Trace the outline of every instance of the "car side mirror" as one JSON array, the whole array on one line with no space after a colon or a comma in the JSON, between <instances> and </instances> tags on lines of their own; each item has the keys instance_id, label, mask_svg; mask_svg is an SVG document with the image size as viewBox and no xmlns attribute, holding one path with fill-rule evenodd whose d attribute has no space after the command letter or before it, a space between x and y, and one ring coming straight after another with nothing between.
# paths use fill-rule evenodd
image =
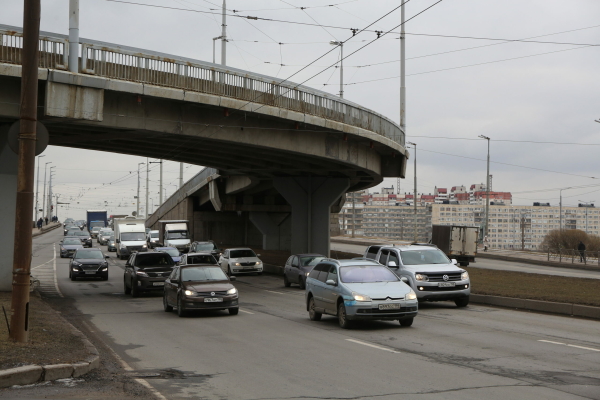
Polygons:
<instances>
[{"instance_id":1,"label":"car side mirror","mask_svg":"<svg viewBox=\"0 0 600 400\"><path fill-rule=\"evenodd\" d=\"M236 281L237 278L234 276L230 276L229 279L231 281Z\"/></svg>"},{"instance_id":2,"label":"car side mirror","mask_svg":"<svg viewBox=\"0 0 600 400\"><path fill-rule=\"evenodd\" d=\"M337 284L336 280L330 279L325 282L328 285L332 286L336 286Z\"/></svg>"},{"instance_id":3,"label":"car side mirror","mask_svg":"<svg viewBox=\"0 0 600 400\"><path fill-rule=\"evenodd\" d=\"M457 260L456 259L452 259L451 261L453 265L457 265Z\"/></svg>"},{"instance_id":4,"label":"car side mirror","mask_svg":"<svg viewBox=\"0 0 600 400\"><path fill-rule=\"evenodd\" d=\"M409 283L409 281L407 277L403 277L402 276L401 281L407 284Z\"/></svg>"},{"instance_id":5,"label":"car side mirror","mask_svg":"<svg viewBox=\"0 0 600 400\"><path fill-rule=\"evenodd\" d=\"M256 254L256 257L260 257L262 255L260 254Z\"/></svg>"},{"instance_id":6,"label":"car side mirror","mask_svg":"<svg viewBox=\"0 0 600 400\"><path fill-rule=\"evenodd\" d=\"M398 268L398 267L395 261L391 261L389 262L388 263L388 267L391 268Z\"/></svg>"}]
</instances>

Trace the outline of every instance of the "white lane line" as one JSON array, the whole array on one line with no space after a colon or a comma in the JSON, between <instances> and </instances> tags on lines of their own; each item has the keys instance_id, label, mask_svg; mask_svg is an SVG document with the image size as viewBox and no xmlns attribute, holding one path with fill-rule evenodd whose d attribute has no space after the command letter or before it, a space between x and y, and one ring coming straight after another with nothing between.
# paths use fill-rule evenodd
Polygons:
<instances>
[{"instance_id":1,"label":"white lane line","mask_svg":"<svg viewBox=\"0 0 600 400\"><path fill-rule=\"evenodd\" d=\"M245 313L249 314L254 315L254 313L241 309L239 309L239 311Z\"/></svg>"},{"instance_id":2,"label":"white lane line","mask_svg":"<svg viewBox=\"0 0 600 400\"><path fill-rule=\"evenodd\" d=\"M540 342L555 344L559 345L563 345L569 347L577 348L591 351L600 352L600 349L593 348L575 345L558 342L551 341L545 340L537 340Z\"/></svg>"},{"instance_id":3,"label":"white lane line","mask_svg":"<svg viewBox=\"0 0 600 400\"><path fill-rule=\"evenodd\" d=\"M400 352L392 349L380 346L365 342L353 339L345 339L348 341L370 347L389 352L397 354L400 354Z\"/></svg>"},{"instance_id":4,"label":"white lane line","mask_svg":"<svg viewBox=\"0 0 600 400\"><path fill-rule=\"evenodd\" d=\"M60 297L64 297L64 296L60 290L58 284L57 279L56 260L56 246L53 246L53 252L54 250L53 259L53 263L54 279L54 283L56 290Z\"/></svg>"},{"instance_id":5,"label":"white lane line","mask_svg":"<svg viewBox=\"0 0 600 400\"><path fill-rule=\"evenodd\" d=\"M268 290L264 290L267 292L278 294L285 294L285 293Z\"/></svg>"},{"instance_id":6,"label":"white lane line","mask_svg":"<svg viewBox=\"0 0 600 400\"><path fill-rule=\"evenodd\" d=\"M54 260L50 260L46 262L35 267L31 268L31 270L33 270L44 266L49 263L53 261Z\"/></svg>"}]
</instances>

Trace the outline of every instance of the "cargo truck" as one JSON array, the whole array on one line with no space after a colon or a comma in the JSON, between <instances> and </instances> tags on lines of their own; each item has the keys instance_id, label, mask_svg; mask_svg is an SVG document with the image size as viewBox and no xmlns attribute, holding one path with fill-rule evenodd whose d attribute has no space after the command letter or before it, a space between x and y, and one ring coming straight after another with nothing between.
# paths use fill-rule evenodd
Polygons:
<instances>
[{"instance_id":1,"label":"cargo truck","mask_svg":"<svg viewBox=\"0 0 600 400\"><path fill-rule=\"evenodd\" d=\"M92 232L97 232L100 228L104 228L108 226L107 210L87 210L87 228L90 233L95 238L95 234ZM96 230L93 229L96 228Z\"/></svg>"},{"instance_id":2,"label":"cargo truck","mask_svg":"<svg viewBox=\"0 0 600 400\"><path fill-rule=\"evenodd\" d=\"M173 247L178 249L182 253L188 252L191 244L188 228L188 220L164 220L159 222L159 243L164 247Z\"/></svg>"},{"instance_id":3,"label":"cargo truck","mask_svg":"<svg viewBox=\"0 0 600 400\"><path fill-rule=\"evenodd\" d=\"M147 251L145 227L145 222L143 219L127 218L115 219L113 224L114 226L116 252L119 259L128 258L132 253L139 252L143 252Z\"/></svg>"},{"instance_id":4,"label":"cargo truck","mask_svg":"<svg viewBox=\"0 0 600 400\"><path fill-rule=\"evenodd\" d=\"M435 245L447 255L451 259L456 259L461 266L468 266L470 262L475 262L475 257L477 253L477 242L479 235L479 227L468 226L444 225L432 225L432 238L431 243Z\"/></svg>"}]
</instances>

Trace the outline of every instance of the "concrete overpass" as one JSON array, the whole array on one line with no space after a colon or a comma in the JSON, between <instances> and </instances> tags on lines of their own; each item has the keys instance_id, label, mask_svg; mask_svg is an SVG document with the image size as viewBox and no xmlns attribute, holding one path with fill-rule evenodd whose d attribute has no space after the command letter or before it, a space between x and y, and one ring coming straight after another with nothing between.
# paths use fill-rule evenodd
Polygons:
<instances>
[{"instance_id":1,"label":"concrete overpass","mask_svg":"<svg viewBox=\"0 0 600 400\"><path fill-rule=\"evenodd\" d=\"M96 150L178 161L215 168L218 179L205 187L220 198L221 209L212 201L196 205L199 210L212 207L212 212L248 213L247 218L273 238L274 229L288 219L276 213L288 213L290 245L278 243L277 248L289 248L293 251L313 251L328 252L329 241L325 239L332 207L339 206L343 193L377 185L385 177L403 177L408 155L404 147L404 134L396 124L378 113L327 93L271 77L191 59L87 39L80 39L79 73L67 72L68 36L41 31L39 80L39 120L48 128L50 145ZM22 36L20 28L0 25L0 125L8 126L18 120L19 110ZM12 254L16 171L16 158L10 156L4 134L1 139L0 181L5 189L0 196L3 221L9 221L0 235L3 254ZM0 265L0 282L9 281L12 258L6 257Z\"/></svg>"}]
</instances>

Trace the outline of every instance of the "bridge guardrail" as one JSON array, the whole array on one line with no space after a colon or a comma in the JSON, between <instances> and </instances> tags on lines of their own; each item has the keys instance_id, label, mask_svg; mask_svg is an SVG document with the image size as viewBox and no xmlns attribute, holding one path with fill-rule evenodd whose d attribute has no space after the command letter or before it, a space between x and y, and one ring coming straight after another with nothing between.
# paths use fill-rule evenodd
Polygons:
<instances>
[{"instance_id":1,"label":"bridge guardrail","mask_svg":"<svg viewBox=\"0 0 600 400\"><path fill-rule=\"evenodd\" d=\"M286 81L282 83L280 79L211 63L160 53L81 38L81 72L112 79L125 80L192 91L233 98L263 105L276 107L316 116L368 130L388 138L404 146L406 137L398 125L380 114L328 93ZM40 36L40 67L66 70L67 66L69 49L67 36L53 33L43 32L44 36ZM0 25L0 62L21 64L22 28Z\"/></svg>"}]
</instances>

